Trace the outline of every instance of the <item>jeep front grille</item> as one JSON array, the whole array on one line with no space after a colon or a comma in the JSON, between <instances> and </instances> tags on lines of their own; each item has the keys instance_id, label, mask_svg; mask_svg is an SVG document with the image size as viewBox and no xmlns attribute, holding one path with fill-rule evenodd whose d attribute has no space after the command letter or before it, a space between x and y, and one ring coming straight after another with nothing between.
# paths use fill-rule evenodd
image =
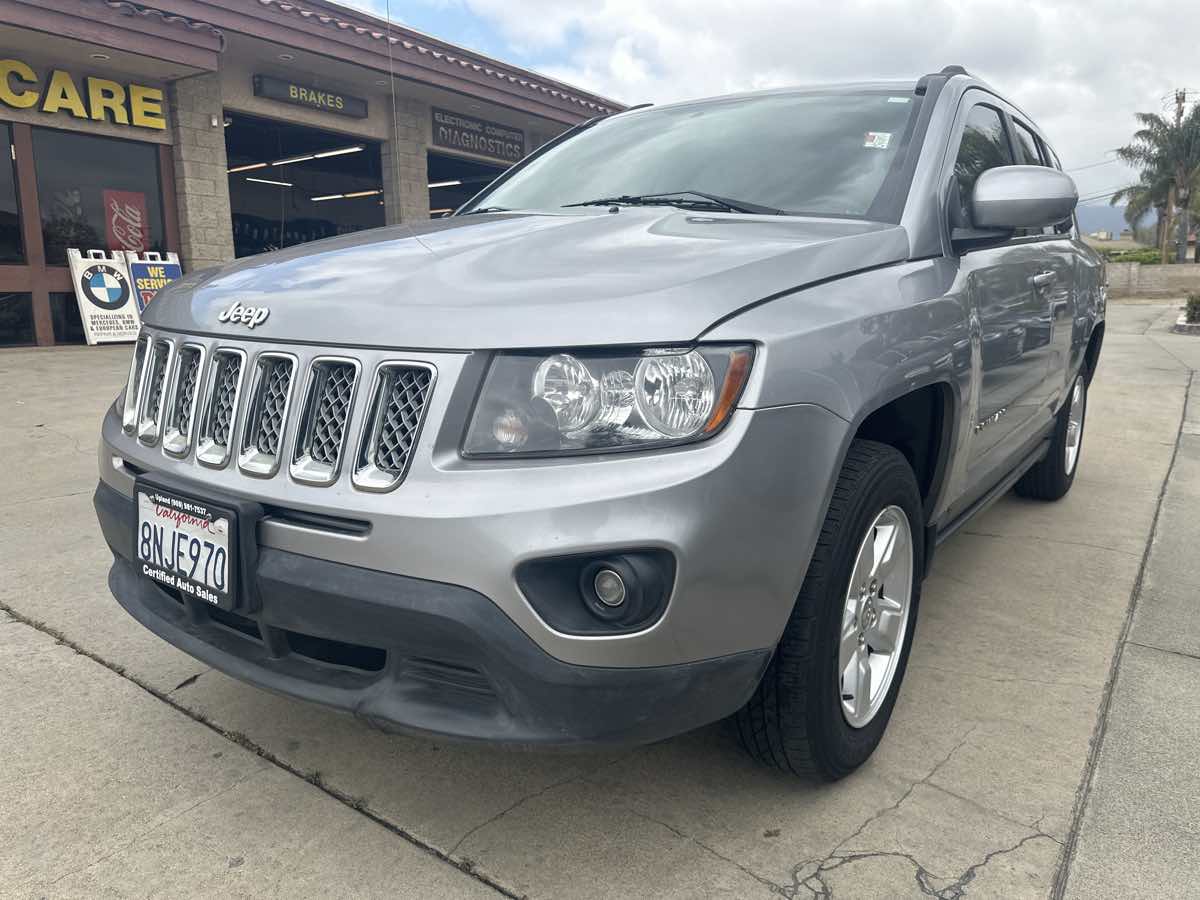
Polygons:
<instances>
[{"instance_id":1,"label":"jeep front grille","mask_svg":"<svg viewBox=\"0 0 1200 900\"><path fill-rule=\"evenodd\" d=\"M298 480L315 484L328 484L335 480L339 470L358 374L358 363L352 360L323 358L315 360L312 365L291 469L292 475Z\"/></svg>"},{"instance_id":2,"label":"jeep front grille","mask_svg":"<svg viewBox=\"0 0 1200 900\"><path fill-rule=\"evenodd\" d=\"M388 363L380 367L368 409L368 422L360 449L353 480L357 486L369 490L388 490L399 484L406 474L413 449L419 436L433 379L432 367L421 365Z\"/></svg>"},{"instance_id":3,"label":"jeep front grille","mask_svg":"<svg viewBox=\"0 0 1200 900\"><path fill-rule=\"evenodd\" d=\"M170 364L172 360L173 345L169 341L157 340L151 346L143 377L145 382L141 391L142 399L137 428L139 440L148 445L154 445L157 441L161 430L163 397Z\"/></svg>"},{"instance_id":4,"label":"jeep front grille","mask_svg":"<svg viewBox=\"0 0 1200 900\"><path fill-rule=\"evenodd\" d=\"M197 456L203 464L215 467L223 467L229 459L231 440L235 425L244 367L244 354L240 351L220 348L214 355L209 376L203 415L198 442Z\"/></svg>"},{"instance_id":5,"label":"jeep front grille","mask_svg":"<svg viewBox=\"0 0 1200 900\"><path fill-rule=\"evenodd\" d=\"M325 355L316 347L211 339L201 335L169 334L148 327L135 344L123 403L118 410L125 433L144 448L161 446L163 454L176 460L172 473L186 479L188 464L235 470L220 477L220 488L234 490L239 475L265 479L281 476L300 483L321 488L340 483L359 491L388 492L409 478L435 388L438 369L422 359L389 359L385 351L369 349L350 355Z\"/></svg>"},{"instance_id":6,"label":"jeep front grille","mask_svg":"<svg viewBox=\"0 0 1200 900\"><path fill-rule=\"evenodd\" d=\"M190 448L196 409L196 396L203 363L203 349L197 345L185 344L178 350L178 360L174 383L165 414L165 425L163 439L164 450L173 456L184 457Z\"/></svg>"},{"instance_id":7,"label":"jeep front grille","mask_svg":"<svg viewBox=\"0 0 1200 900\"><path fill-rule=\"evenodd\" d=\"M291 392L295 361L290 355L265 353L258 356L239 456L239 466L248 473L263 476L272 476L277 471L280 451L284 435Z\"/></svg>"}]
</instances>

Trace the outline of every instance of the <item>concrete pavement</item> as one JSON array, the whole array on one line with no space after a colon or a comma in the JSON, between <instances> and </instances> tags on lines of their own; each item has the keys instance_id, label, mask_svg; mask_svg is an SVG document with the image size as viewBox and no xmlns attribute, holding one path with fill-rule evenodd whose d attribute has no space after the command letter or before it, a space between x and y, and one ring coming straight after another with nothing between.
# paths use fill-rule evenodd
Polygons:
<instances>
[{"instance_id":1,"label":"concrete pavement","mask_svg":"<svg viewBox=\"0 0 1200 900\"><path fill-rule=\"evenodd\" d=\"M1081 468L1072 494L1056 505L1006 498L942 547L926 587L910 670L884 745L863 771L836 785L812 785L757 768L742 756L727 728L716 726L649 747L619 753L535 754L382 735L347 717L245 686L203 666L148 634L117 607L103 583L109 560L90 507L98 419L124 380L128 348L0 352L0 606L12 614L0 627L0 758L22 761L0 769L0 818L0 894L329 894L501 892L532 897L791 896L1097 896L1108 886L1170 887L1170 865L1105 869L1115 848L1126 854L1156 822L1183 841L1200 791L1172 761L1175 802L1133 824L1125 807L1147 792L1160 746L1138 734L1194 735L1195 721L1173 711L1200 697L1188 669L1200 629L1183 590L1171 593L1187 547L1164 551L1175 483L1162 494L1171 464L1182 479L1186 452L1175 453L1191 370L1200 367L1200 342L1164 332L1174 311L1161 305L1112 305L1100 373L1093 385ZM1157 515L1159 539L1142 570ZM1170 692L1155 686L1158 675L1175 678ZM1124 646L1113 691L1114 653ZM1183 486L1177 516L1187 525ZM1126 639L1176 652L1129 646Z\"/></svg>"}]
</instances>

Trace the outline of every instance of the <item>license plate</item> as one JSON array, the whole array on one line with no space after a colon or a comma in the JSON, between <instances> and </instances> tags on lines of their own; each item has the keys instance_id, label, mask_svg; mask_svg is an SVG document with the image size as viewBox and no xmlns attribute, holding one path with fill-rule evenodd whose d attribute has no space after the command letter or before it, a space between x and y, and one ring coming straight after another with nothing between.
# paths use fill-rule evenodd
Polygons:
<instances>
[{"instance_id":1,"label":"license plate","mask_svg":"<svg viewBox=\"0 0 1200 900\"><path fill-rule=\"evenodd\" d=\"M236 543L233 539L236 521L235 514L202 501L139 484L137 488L138 519L135 546L142 574L189 597L228 609L234 606L236 568L234 562Z\"/></svg>"}]
</instances>

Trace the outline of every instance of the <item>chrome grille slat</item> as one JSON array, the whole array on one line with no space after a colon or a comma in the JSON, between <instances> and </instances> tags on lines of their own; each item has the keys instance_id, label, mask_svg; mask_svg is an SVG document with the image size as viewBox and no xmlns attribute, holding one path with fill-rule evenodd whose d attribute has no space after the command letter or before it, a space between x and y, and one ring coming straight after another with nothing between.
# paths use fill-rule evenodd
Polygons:
<instances>
[{"instance_id":1,"label":"chrome grille slat","mask_svg":"<svg viewBox=\"0 0 1200 900\"><path fill-rule=\"evenodd\" d=\"M256 362L254 380L250 392L239 457L239 466L243 471L256 476L269 477L277 471L280 452L286 428L292 383L296 365L295 357L285 354L270 352L260 354Z\"/></svg>"},{"instance_id":2,"label":"chrome grille slat","mask_svg":"<svg viewBox=\"0 0 1200 900\"><path fill-rule=\"evenodd\" d=\"M143 385L140 392L142 397L137 427L138 438L143 444L154 445L157 441L161 431L164 393L172 361L174 346L170 341L159 339L150 344L147 360L144 365Z\"/></svg>"},{"instance_id":3,"label":"chrome grille slat","mask_svg":"<svg viewBox=\"0 0 1200 900\"><path fill-rule=\"evenodd\" d=\"M227 357L227 361L223 366L215 390L212 411L213 422L211 436L214 444L220 447L228 447L236 409L237 386L241 375L241 360L237 357Z\"/></svg>"},{"instance_id":4,"label":"chrome grille slat","mask_svg":"<svg viewBox=\"0 0 1200 900\"><path fill-rule=\"evenodd\" d=\"M150 343L150 337L143 334L137 340L130 367L122 413L122 422L124 430L131 434L136 432L143 379L145 360Z\"/></svg>"},{"instance_id":5,"label":"chrome grille slat","mask_svg":"<svg viewBox=\"0 0 1200 900\"><path fill-rule=\"evenodd\" d=\"M291 469L293 477L300 481L318 484L329 484L335 480L339 471L359 368L357 361L338 358L318 358L312 362L301 423Z\"/></svg>"},{"instance_id":6,"label":"chrome grille slat","mask_svg":"<svg viewBox=\"0 0 1200 900\"><path fill-rule=\"evenodd\" d=\"M190 448L193 434L199 381L203 367L204 351L198 344L184 344L177 351L177 362L174 379L169 390L164 417L163 449L168 454L179 457L185 456Z\"/></svg>"},{"instance_id":7,"label":"chrome grille slat","mask_svg":"<svg viewBox=\"0 0 1200 900\"><path fill-rule=\"evenodd\" d=\"M343 440L355 372L351 364L329 364L324 366L314 410L309 452L316 461L329 465L336 464Z\"/></svg>"},{"instance_id":8,"label":"chrome grille slat","mask_svg":"<svg viewBox=\"0 0 1200 900\"><path fill-rule=\"evenodd\" d=\"M368 412L368 422L360 450L354 477L355 486L368 490L388 490L399 484L406 474L413 450L418 440L434 378L434 370L427 365L400 363L386 363L380 367Z\"/></svg>"},{"instance_id":9,"label":"chrome grille slat","mask_svg":"<svg viewBox=\"0 0 1200 900\"><path fill-rule=\"evenodd\" d=\"M180 380L173 420L173 425L186 440L189 436L196 385L198 380L201 360L199 350L195 348L184 348L180 364Z\"/></svg>"},{"instance_id":10,"label":"chrome grille slat","mask_svg":"<svg viewBox=\"0 0 1200 900\"><path fill-rule=\"evenodd\" d=\"M259 452L271 455L277 455L283 429L285 408L290 388L292 364L290 360L282 359L274 359L266 364L254 429L255 433L252 444Z\"/></svg>"},{"instance_id":11,"label":"chrome grille slat","mask_svg":"<svg viewBox=\"0 0 1200 900\"><path fill-rule=\"evenodd\" d=\"M243 378L245 356L242 351L226 348L220 348L214 352L207 383L203 413L197 445L197 457L202 463L214 467L223 467L231 457L232 442Z\"/></svg>"}]
</instances>

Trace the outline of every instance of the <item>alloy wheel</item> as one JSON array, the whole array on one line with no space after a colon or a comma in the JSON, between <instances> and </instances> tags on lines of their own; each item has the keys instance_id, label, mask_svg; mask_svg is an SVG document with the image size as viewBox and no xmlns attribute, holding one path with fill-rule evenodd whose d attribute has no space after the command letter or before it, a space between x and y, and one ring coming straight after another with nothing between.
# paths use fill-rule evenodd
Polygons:
<instances>
[{"instance_id":1,"label":"alloy wheel","mask_svg":"<svg viewBox=\"0 0 1200 900\"><path fill-rule=\"evenodd\" d=\"M904 645L911 605L914 564L911 527L906 513L898 506L890 505L880 512L866 532L860 545L845 599L840 634L838 665L840 702L845 719L854 729L868 725L881 707L893 682Z\"/></svg>"}]
</instances>

